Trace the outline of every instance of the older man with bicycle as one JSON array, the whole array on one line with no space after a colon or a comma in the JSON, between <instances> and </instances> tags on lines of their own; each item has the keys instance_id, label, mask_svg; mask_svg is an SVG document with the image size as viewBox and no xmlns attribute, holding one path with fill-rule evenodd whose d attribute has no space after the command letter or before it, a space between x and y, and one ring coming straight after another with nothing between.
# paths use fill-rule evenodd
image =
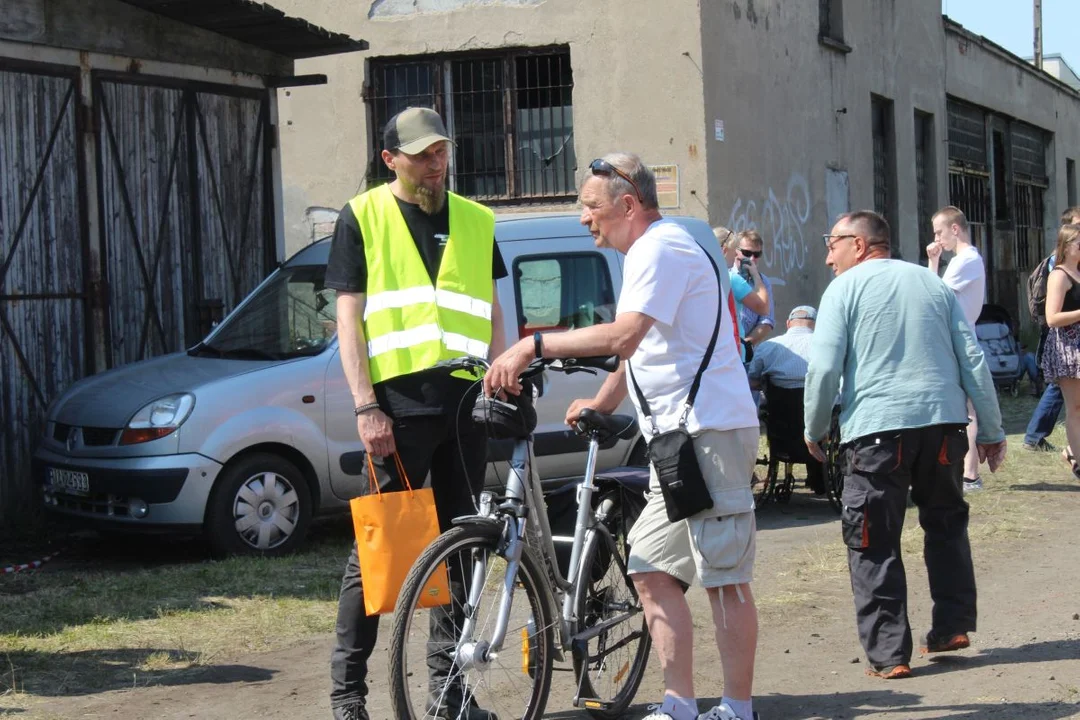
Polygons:
<instances>
[{"instance_id":1,"label":"older man with bicycle","mask_svg":"<svg viewBox=\"0 0 1080 720\"><path fill-rule=\"evenodd\" d=\"M612 247L625 254L624 278L616 318L612 323L523 339L495 360L484 379L486 393L520 392L519 374L535 357L566 358L616 354L624 360L594 398L575 401L567 411L567 423L575 423L584 408L610 414L628 394L628 365L643 435L652 442L651 455L660 441L683 429L697 461L695 471L704 485L706 508L682 518L674 507L683 479L659 472L654 461L648 503L631 532L628 572L632 575L664 673L665 697L650 720L695 720L699 715L693 683L693 623L684 591L697 575L708 591L725 680L722 703L701 716L709 720L752 720L751 698L758 623L751 587L755 525L750 477L758 446L758 420L738 351L729 282L706 253L680 225L660 216L653 173L635 155L616 153L594 161L580 191L582 218L599 247ZM700 388L702 402L692 402Z\"/></svg>"}]
</instances>

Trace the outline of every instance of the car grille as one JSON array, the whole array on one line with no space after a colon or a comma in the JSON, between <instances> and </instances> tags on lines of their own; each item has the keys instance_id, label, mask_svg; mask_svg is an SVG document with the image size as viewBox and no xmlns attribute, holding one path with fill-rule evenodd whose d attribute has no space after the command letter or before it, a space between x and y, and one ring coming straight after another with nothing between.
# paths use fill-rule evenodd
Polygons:
<instances>
[{"instance_id":1,"label":"car grille","mask_svg":"<svg viewBox=\"0 0 1080 720\"><path fill-rule=\"evenodd\" d=\"M106 428L83 426L81 430L83 445L88 447L113 445L120 430L115 428ZM66 443L74 430L75 426L54 422L53 439L60 443Z\"/></svg>"},{"instance_id":2,"label":"car grille","mask_svg":"<svg viewBox=\"0 0 1080 720\"><path fill-rule=\"evenodd\" d=\"M62 493L48 493L46 497L46 504L56 508L75 512L88 513L111 517L129 517L129 498L117 495L99 493L95 493L85 497L70 495Z\"/></svg>"}]
</instances>

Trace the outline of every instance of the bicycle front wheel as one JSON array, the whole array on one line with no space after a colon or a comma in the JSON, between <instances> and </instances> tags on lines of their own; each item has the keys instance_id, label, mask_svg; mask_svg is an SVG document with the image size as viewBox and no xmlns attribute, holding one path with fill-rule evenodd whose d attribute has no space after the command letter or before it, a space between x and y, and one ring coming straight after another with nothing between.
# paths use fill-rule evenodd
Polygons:
<instances>
[{"instance_id":1,"label":"bicycle front wheel","mask_svg":"<svg viewBox=\"0 0 1080 720\"><path fill-rule=\"evenodd\" d=\"M594 718L609 720L622 717L636 694L648 662L651 642L643 610L632 581L625 573L625 562L629 547L626 541L626 529L629 524L621 521L622 505L614 508L608 525L611 537L599 532L591 533L583 548L575 601L578 623L572 656L579 701Z\"/></svg>"},{"instance_id":2,"label":"bicycle front wheel","mask_svg":"<svg viewBox=\"0 0 1080 720\"><path fill-rule=\"evenodd\" d=\"M478 708L494 713L501 720L533 720L542 716L550 687L553 649L553 627L538 564L528 548L524 548L516 577L507 579L508 564L501 554L501 526L465 525L448 530L432 543L416 561L405 581L395 612L390 650L391 698L396 719L404 720L468 718ZM421 600L430 581L449 578L451 602L447 605L428 609L421 607ZM498 620L505 588L510 586L506 636L500 648L489 647Z\"/></svg>"}]
</instances>

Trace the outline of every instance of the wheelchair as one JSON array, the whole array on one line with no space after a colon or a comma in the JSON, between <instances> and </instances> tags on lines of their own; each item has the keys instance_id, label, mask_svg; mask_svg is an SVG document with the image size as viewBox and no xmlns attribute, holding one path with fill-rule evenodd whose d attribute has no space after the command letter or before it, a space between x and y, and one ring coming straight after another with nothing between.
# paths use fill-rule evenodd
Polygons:
<instances>
[{"instance_id":1,"label":"wheelchair","mask_svg":"<svg viewBox=\"0 0 1080 720\"><path fill-rule=\"evenodd\" d=\"M758 477L753 487L756 506L760 508L769 502L788 503L794 490L796 479L793 473L793 465L805 465L807 470L807 485L825 495L832 508L839 514L842 508L843 477L839 436L839 407L834 408L829 436L823 444L827 462L822 463L812 458L804 440L803 388L789 389L766 383L762 390L764 401L759 411L759 417L765 428L766 447L764 456L757 459L756 464L766 468L764 479Z\"/></svg>"}]
</instances>

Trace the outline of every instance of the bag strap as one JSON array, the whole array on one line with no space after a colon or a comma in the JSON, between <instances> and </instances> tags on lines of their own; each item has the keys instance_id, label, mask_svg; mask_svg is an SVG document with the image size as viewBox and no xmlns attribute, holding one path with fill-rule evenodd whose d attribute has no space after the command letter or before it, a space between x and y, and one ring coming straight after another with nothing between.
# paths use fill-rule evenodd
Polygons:
<instances>
[{"instance_id":1,"label":"bag strap","mask_svg":"<svg viewBox=\"0 0 1080 720\"><path fill-rule=\"evenodd\" d=\"M381 496L382 492L376 480L375 471L370 453L365 452L369 473L369 495L372 491ZM397 451L393 455L399 478L405 489L409 491L410 495L414 492Z\"/></svg>"},{"instance_id":2,"label":"bag strap","mask_svg":"<svg viewBox=\"0 0 1080 720\"><path fill-rule=\"evenodd\" d=\"M724 309L724 298L722 292L722 284L717 264L710 254L698 244L711 264L717 279L718 291L718 311L715 325L709 343L691 386L688 394L684 411L680 420L680 425L685 425L690 411L696 399L703 375L709 364L714 352L722 321L722 313ZM650 420L655 434L657 427L648 403L635 378L628 358L627 363L627 369L641 408L646 418Z\"/></svg>"}]
</instances>

